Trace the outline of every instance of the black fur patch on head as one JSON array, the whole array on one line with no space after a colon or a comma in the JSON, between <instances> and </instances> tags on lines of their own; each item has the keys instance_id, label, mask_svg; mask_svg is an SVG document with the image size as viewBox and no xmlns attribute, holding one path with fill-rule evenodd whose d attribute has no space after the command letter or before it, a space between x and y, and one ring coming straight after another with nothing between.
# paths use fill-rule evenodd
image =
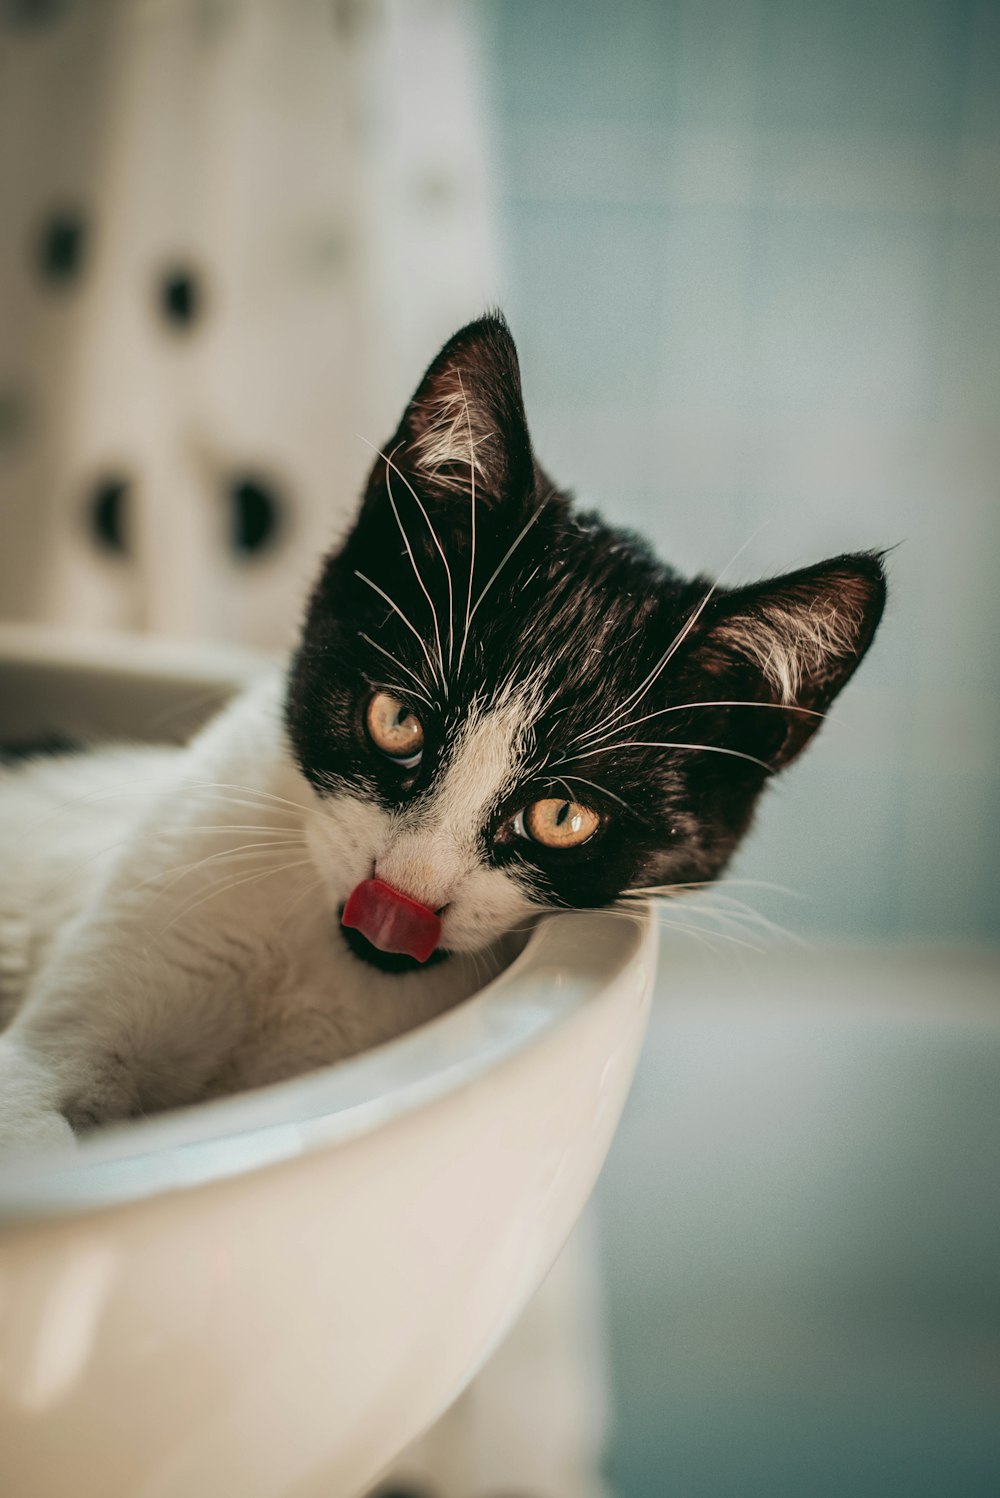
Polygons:
<instances>
[{"instance_id":1,"label":"black fur patch on head","mask_svg":"<svg viewBox=\"0 0 1000 1498\"><path fill-rule=\"evenodd\" d=\"M711 880L720 872L748 826L762 786L802 749L870 645L884 603L885 583L878 556L847 555L773 581L731 591L679 577L634 536L576 511L536 462L530 444L513 341L502 318L491 315L457 333L429 368L391 441L375 461L356 523L340 548L327 559L313 594L290 678L286 725L299 765L319 790L350 786L392 808L431 793L436 772L471 711L513 693L525 704L525 746L512 788L478 831L484 859L516 872L549 903L580 907L605 905L630 888ZM424 758L411 772L375 753L364 732L364 710L373 690L389 690L416 713L424 726ZM520 809L548 796L580 801L601 815L598 833L578 847L552 850L511 832Z\"/></svg>"}]
</instances>

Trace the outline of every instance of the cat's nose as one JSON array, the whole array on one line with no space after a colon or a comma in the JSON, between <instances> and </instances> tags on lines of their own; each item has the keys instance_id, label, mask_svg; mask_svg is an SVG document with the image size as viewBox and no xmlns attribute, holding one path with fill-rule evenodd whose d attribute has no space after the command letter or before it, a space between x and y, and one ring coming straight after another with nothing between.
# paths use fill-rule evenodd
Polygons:
<instances>
[{"instance_id":1,"label":"cat's nose","mask_svg":"<svg viewBox=\"0 0 1000 1498\"><path fill-rule=\"evenodd\" d=\"M464 861L460 860L450 842L427 833L397 835L386 849L380 850L370 874L411 899L440 914L453 898L460 887L465 868Z\"/></svg>"},{"instance_id":2,"label":"cat's nose","mask_svg":"<svg viewBox=\"0 0 1000 1498\"><path fill-rule=\"evenodd\" d=\"M420 962L426 962L437 946L441 935L441 915L378 878L364 880L352 891L341 917L343 926L357 930L380 951L407 955Z\"/></svg>"}]
</instances>

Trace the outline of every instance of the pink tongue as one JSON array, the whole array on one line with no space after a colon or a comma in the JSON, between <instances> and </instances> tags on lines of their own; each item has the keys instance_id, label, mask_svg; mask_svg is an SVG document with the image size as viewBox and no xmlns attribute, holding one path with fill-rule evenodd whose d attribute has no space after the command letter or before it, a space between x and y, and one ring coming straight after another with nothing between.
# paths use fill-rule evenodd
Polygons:
<instances>
[{"instance_id":1,"label":"pink tongue","mask_svg":"<svg viewBox=\"0 0 1000 1498\"><path fill-rule=\"evenodd\" d=\"M349 897L342 916L342 925L358 930L371 943L384 952L405 954L421 962L427 961L440 940L441 924L439 916L433 911L379 879L370 879L359 884Z\"/></svg>"}]
</instances>

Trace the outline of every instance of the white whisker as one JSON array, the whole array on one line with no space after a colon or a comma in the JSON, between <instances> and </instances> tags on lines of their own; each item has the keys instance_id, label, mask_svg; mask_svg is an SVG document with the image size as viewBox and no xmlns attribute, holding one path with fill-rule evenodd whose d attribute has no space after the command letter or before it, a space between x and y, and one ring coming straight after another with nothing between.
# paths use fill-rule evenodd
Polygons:
<instances>
[{"instance_id":1,"label":"white whisker","mask_svg":"<svg viewBox=\"0 0 1000 1498\"><path fill-rule=\"evenodd\" d=\"M665 652L640 684L613 713L609 714L591 729L578 736L572 742L580 742L616 725L634 702L642 697L655 683L691 631L718 586L718 580L706 593L682 626Z\"/></svg>"},{"instance_id":2,"label":"white whisker","mask_svg":"<svg viewBox=\"0 0 1000 1498\"><path fill-rule=\"evenodd\" d=\"M472 608L469 617L470 624L489 590L518 546L544 510L544 500L525 524L491 575ZM462 661L467 640L468 628L466 634L459 657L459 670L461 670Z\"/></svg>"},{"instance_id":3,"label":"white whisker","mask_svg":"<svg viewBox=\"0 0 1000 1498\"><path fill-rule=\"evenodd\" d=\"M747 929L746 918L736 913L723 910L717 910L712 906L704 902L699 902L692 907L685 907L685 912L706 920L715 921L717 924L732 928L746 936L758 936L758 932ZM772 935L769 931L763 935Z\"/></svg>"},{"instance_id":4,"label":"white whisker","mask_svg":"<svg viewBox=\"0 0 1000 1498\"><path fill-rule=\"evenodd\" d=\"M585 784L605 796L615 801L632 814L642 819L641 815L627 802L622 798L601 785L583 777L571 773L563 777L556 777L564 782L568 780Z\"/></svg>"},{"instance_id":5,"label":"white whisker","mask_svg":"<svg viewBox=\"0 0 1000 1498\"><path fill-rule=\"evenodd\" d=\"M458 668L460 672L467 642L472 613L471 603L474 580L476 553L476 464L468 402L461 376L461 371L457 371L463 402L470 449L469 457L470 475L470 513L471 535L469 572L465 619L462 643L460 650Z\"/></svg>"},{"instance_id":6,"label":"white whisker","mask_svg":"<svg viewBox=\"0 0 1000 1498\"><path fill-rule=\"evenodd\" d=\"M355 576L372 588L389 606L400 618L417 640L426 659L433 677L437 680L437 669L426 644L419 632L405 614L386 592L369 578L359 571L355 569Z\"/></svg>"},{"instance_id":7,"label":"white whisker","mask_svg":"<svg viewBox=\"0 0 1000 1498\"><path fill-rule=\"evenodd\" d=\"M203 833L255 832L282 835L292 831L292 827L279 824L246 824L234 823L206 824L197 823L157 829L150 835L158 835L170 837L186 837L192 834L199 835Z\"/></svg>"},{"instance_id":8,"label":"white whisker","mask_svg":"<svg viewBox=\"0 0 1000 1498\"><path fill-rule=\"evenodd\" d=\"M429 708L433 706L431 699L423 690L423 684L419 676L403 663L398 658L367 635L364 631L359 631L359 637L378 650L398 668L412 679L417 685L417 693ZM414 688L406 688L412 692Z\"/></svg>"},{"instance_id":9,"label":"white whisker","mask_svg":"<svg viewBox=\"0 0 1000 1498\"><path fill-rule=\"evenodd\" d=\"M657 664L640 685L625 700L616 711L606 717L580 738L596 733L618 721L634 701L652 686L686 639L711 599L721 585L724 577L764 527L763 525L756 529L731 558L686 620Z\"/></svg>"},{"instance_id":10,"label":"white whisker","mask_svg":"<svg viewBox=\"0 0 1000 1498\"><path fill-rule=\"evenodd\" d=\"M388 465L386 475L386 485L389 501L417 582L426 599L431 611L441 677L442 688L447 698L447 681L438 616L433 600L425 584L414 556L408 536L398 511L393 494Z\"/></svg>"},{"instance_id":11,"label":"white whisker","mask_svg":"<svg viewBox=\"0 0 1000 1498\"><path fill-rule=\"evenodd\" d=\"M803 899L808 898L800 892L774 882L752 879L726 876L718 879L685 882L654 886L636 887L627 891L626 895L662 895L676 892L682 894L692 890L741 887L766 889L792 898Z\"/></svg>"},{"instance_id":12,"label":"white whisker","mask_svg":"<svg viewBox=\"0 0 1000 1498\"><path fill-rule=\"evenodd\" d=\"M768 709L786 713L795 712L821 719L829 714L800 707L794 704L757 702L749 700L719 700L717 701L702 701L672 705L617 725L606 730L596 738L597 730L588 731L574 739L571 743L584 742L598 742L614 733L633 728L645 722L667 714L702 708L720 708L739 707Z\"/></svg>"},{"instance_id":13,"label":"white whisker","mask_svg":"<svg viewBox=\"0 0 1000 1498\"><path fill-rule=\"evenodd\" d=\"M278 864L246 876L212 887L207 894L187 905L173 917L158 934L161 939L179 920L186 917L209 900L230 892L246 884L259 881L276 874L285 873L305 865L314 865L311 857L300 860Z\"/></svg>"},{"instance_id":14,"label":"white whisker","mask_svg":"<svg viewBox=\"0 0 1000 1498\"><path fill-rule=\"evenodd\" d=\"M394 461L394 456L398 448L394 448L391 455L387 455L362 436L363 441L385 461L400 478L409 491L420 511L444 566L448 592L448 619L449 673L452 667L453 655L454 615L453 580L448 560L430 516L414 486L405 473Z\"/></svg>"},{"instance_id":15,"label":"white whisker","mask_svg":"<svg viewBox=\"0 0 1000 1498\"><path fill-rule=\"evenodd\" d=\"M722 754L749 762L763 769L768 773L773 773L772 767L762 760L746 753L720 746L662 741L624 741L619 743L601 744L594 748L585 748L567 760L557 762L553 768L560 768L562 764L601 753L633 748L653 748Z\"/></svg>"},{"instance_id":16,"label":"white whisker","mask_svg":"<svg viewBox=\"0 0 1000 1498\"><path fill-rule=\"evenodd\" d=\"M303 848L307 846L303 836L292 839L279 839L241 845L234 849L226 849L167 871L161 869L140 882L136 887L140 889L165 879L161 887L164 891L170 888L182 877L195 874L200 869L231 860L244 861L248 858L261 858L265 851L269 853L286 848Z\"/></svg>"},{"instance_id":17,"label":"white whisker","mask_svg":"<svg viewBox=\"0 0 1000 1498\"><path fill-rule=\"evenodd\" d=\"M138 777L122 782L112 790L106 788L68 797L61 797L57 805L48 808L30 819L25 825L29 828L33 828L63 815L99 802L149 798L153 799L161 795L164 788L159 783L149 784L147 779ZM121 787L141 785L142 789L130 790Z\"/></svg>"},{"instance_id":18,"label":"white whisker","mask_svg":"<svg viewBox=\"0 0 1000 1498\"><path fill-rule=\"evenodd\" d=\"M191 781L182 783L180 789L199 790L223 790L238 791L257 800L265 800L276 805L288 807L298 815L322 816L322 812L301 803L260 788L232 782L214 782ZM241 804L233 798L222 798L233 800L233 804Z\"/></svg>"},{"instance_id":19,"label":"white whisker","mask_svg":"<svg viewBox=\"0 0 1000 1498\"><path fill-rule=\"evenodd\" d=\"M713 900L723 903L724 908L731 908L742 920L751 921L769 934L804 950L812 950L812 945L797 933L765 916L745 903L726 895L719 891L712 895Z\"/></svg>"},{"instance_id":20,"label":"white whisker","mask_svg":"<svg viewBox=\"0 0 1000 1498\"><path fill-rule=\"evenodd\" d=\"M712 941L721 941L733 946L760 954L764 949L758 944L716 929L705 931L703 927L694 926L690 924L692 916L697 916L698 912L685 908L685 922L674 920L672 910L668 915L661 906L661 916L669 929L685 932L689 934L698 934Z\"/></svg>"},{"instance_id":21,"label":"white whisker","mask_svg":"<svg viewBox=\"0 0 1000 1498\"><path fill-rule=\"evenodd\" d=\"M673 919L673 912L668 919L664 910L661 906L657 914L672 931L691 936L709 946L714 942L723 941L729 944L760 953L762 949L757 945L717 930L707 931L701 928ZM644 923L647 917L634 912L611 906L586 911L588 915L606 916L630 919L639 924ZM693 913L686 909L685 914L689 916Z\"/></svg>"},{"instance_id":22,"label":"white whisker","mask_svg":"<svg viewBox=\"0 0 1000 1498\"><path fill-rule=\"evenodd\" d=\"M320 874L306 885L285 908L282 917L283 921L288 921L293 913L303 901L315 892L321 886L325 883L324 876Z\"/></svg>"}]
</instances>

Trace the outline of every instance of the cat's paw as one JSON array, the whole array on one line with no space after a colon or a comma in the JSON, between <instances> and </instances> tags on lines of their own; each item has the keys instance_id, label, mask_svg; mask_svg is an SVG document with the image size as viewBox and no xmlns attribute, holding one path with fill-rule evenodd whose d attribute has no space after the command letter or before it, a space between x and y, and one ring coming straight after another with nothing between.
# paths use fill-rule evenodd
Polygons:
<instances>
[{"instance_id":1,"label":"cat's paw","mask_svg":"<svg viewBox=\"0 0 1000 1498\"><path fill-rule=\"evenodd\" d=\"M67 1119L59 1112L49 1109L17 1114L0 1107L0 1157L6 1158L21 1155L26 1155L73 1147L77 1139Z\"/></svg>"},{"instance_id":2,"label":"cat's paw","mask_svg":"<svg viewBox=\"0 0 1000 1498\"><path fill-rule=\"evenodd\" d=\"M9 1035L0 1038L0 1157L16 1154L25 1154L74 1145L75 1137L69 1122L55 1105L57 1094L54 1079L35 1058L14 1043Z\"/></svg>"}]
</instances>

